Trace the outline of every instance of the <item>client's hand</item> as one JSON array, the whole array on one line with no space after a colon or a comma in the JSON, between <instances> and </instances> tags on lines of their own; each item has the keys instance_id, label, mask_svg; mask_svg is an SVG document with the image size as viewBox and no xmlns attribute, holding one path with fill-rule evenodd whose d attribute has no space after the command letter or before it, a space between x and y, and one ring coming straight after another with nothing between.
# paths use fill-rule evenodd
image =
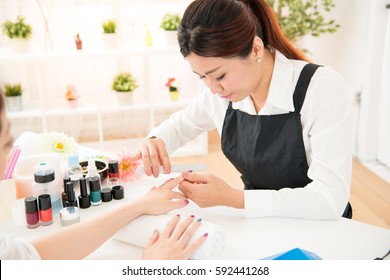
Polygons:
<instances>
[{"instance_id":1,"label":"client's hand","mask_svg":"<svg viewBox=\"0 0 390 280\"><path fill-rule=\"evenodd\" d=\"M181 176L176 177L176 178L168 180L159 187L152 187L150 191L143 196L138 199L137 202L138 205L143 208L142 214L157 215L163 214L171 211L177 209L182 208L188 204L189 202L186 196L181 193L173 191L173 190L179 183L183 181L183 177Z\"/></svg>"},{"instance_id":2,"label":"client's hand","mask_svg":"<svg viewBox=\"0 0 390 280\"><path fill-rule=\"evenodd\" d=\"M177 260L181 259L182 260L188 259L195 250L200 247L207 237L208 233L205 233L196 240L192 244L188 244L189 241L199 226L200 226L201 220L194 221L194 217L192 216L179 223L180 216L176 214L167 224L164 230L161 234L156 229L146 246L143 256L143 259Z\"/></svg>"}]
</instances>

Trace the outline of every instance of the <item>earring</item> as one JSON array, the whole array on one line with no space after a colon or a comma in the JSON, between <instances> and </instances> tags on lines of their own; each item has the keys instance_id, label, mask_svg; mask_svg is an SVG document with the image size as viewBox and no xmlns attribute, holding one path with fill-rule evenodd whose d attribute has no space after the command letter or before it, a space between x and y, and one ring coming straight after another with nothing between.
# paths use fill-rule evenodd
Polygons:
<instances>
[{"instance_id":1,"label":"earring","mask_svg":"<svg viewBox=\"0 0 390 280\"><path fill-rule=\"evenodd\" d=\"M257 63L261 63L262 59L263 58L258 58L257 61Z\"/></svg>"}]
</instances>

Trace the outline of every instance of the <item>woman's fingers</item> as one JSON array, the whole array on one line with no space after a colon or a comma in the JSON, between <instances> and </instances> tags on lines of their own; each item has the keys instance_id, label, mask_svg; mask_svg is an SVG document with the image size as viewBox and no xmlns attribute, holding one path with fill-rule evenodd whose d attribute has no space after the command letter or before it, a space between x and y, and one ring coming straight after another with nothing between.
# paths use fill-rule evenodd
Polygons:
<instances>
[{"instance_id":1,"label":"woman's fingers","mask_svg":"<svg viewBox=\"0 0 390 280\"><path fill-rule=\"evenodd\" d=\"M173 190L177 185L181 183L184 179L180 174L178 177L174 178L172 178L166 181L161 185L160 184L159 189L164 189Z\"/></svg>"},{"instance_id":2,"label":"woman's fingers","mask_svg":"<svg viewBox=\"0 0 390 280\"><path fill-rule=\"evenodd\" d=\"M171 166L168 153L166 149L165 144L162 140L158 141L157 142L157 147L158 147L160 163L162 164L164 171L165 174L169 174L171 169Z\"/></svg>"},{"instance_id":3,"label":"woman's fingers","mask_svg":"<svg viewBox=\"0 0 390 280\"><path fill-rule=\"evenodd\" d=\"M149 176L153 175L154 177L158 177L160 171L160 166L163 166L164 171L166 174L170 173L171 166L168 153L166 149L165 144L161 139L155 137L146 140L142 146L142 161L143 159L145 173Z\"/></svg>"}]
</instances>

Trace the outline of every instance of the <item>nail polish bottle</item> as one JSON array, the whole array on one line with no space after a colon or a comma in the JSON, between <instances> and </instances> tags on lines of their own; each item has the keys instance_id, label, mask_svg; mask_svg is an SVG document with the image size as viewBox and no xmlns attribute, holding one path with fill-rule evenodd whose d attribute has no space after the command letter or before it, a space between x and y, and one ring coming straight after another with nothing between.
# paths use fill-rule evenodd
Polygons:
<instances>
[{"instance_id":1,"label":"nail polish bottle","mask_svg":"<svg viewBox=\"0 0 390 280\"><path fill-rule=\"evenodd\" d=\"M63 193L62 191L61 196L62 206L65 207L66 207L67 195L66 188L66 184L67 182L71 182L71 178L68 176L67 176L63 178Z\"/></svg>"},{"instance_id":2,"label":"nail polish bottle","mask_svg":"<svg viewBox=\"0 0 390 280\"><path fill-rule=\"evenodd\" d=\"M36 197L28 197L24 199L25 206L26 220L27 224L27 228L32 229L37 227L40 225L39 222L38 206Z\"/></svg>"},{"instance_id":3,"label":"nail polish bottle","mask_svg":"<svg viewBox=\"0 0 390 280\"><path fill-rule=\"evenodd\" d=\"M88 179L90 191L90 197L91 205L93 206L97 206L101 204L102 202L101 190L100 179L99 177L89 177Z\"/></svg>"},{"instance_id":4,"label":"nail polish bottle","mask_svg":"<svg viewBox=\"0 0 390 280\"><path fill-rule=\"evenodd\" d=\"M109 170L108 177L111 178L119 178L119 165L117 160L110 160L108 163Z\"/></svg>"},{"instance_id":5,"label":"nail polish bottle","mask_svg":"<svg viewBox=\"0 0 390 280\"><path fill-rule=\"evenodd\" d=\"M80 211L78 207L70 206L68 206L60 210L60 216L61 226L67 226L80 222Z\"/></svg>"},{"instance_id":6,"label":"nail polish bottle","mask_svg":"<svg viewBox=\"0 0 390 280\"><path fill-rule=\"evenodd\" d=\"M73 184L73 182L67 182L66 184L67 200L65 205L68 206L73 206L78 207L77 198L76 200Z\"/></svg>"},{"instance_id":7,"label":"nail polish bottle","mask_svg":"<svg viewBox=\"0 0 390 280\"><path fill-rule=\"evenodd\" d=\"M53 217L52 208L51 199L49 194L43 194L38 197L39 212L40 224L44 226L51 225L53 222Z\"/></svg>"},{"instance_id":8,"label":"nail polish bottle","mask_svg":"<svg viewBox=\"0 0 390 280\"><path fill-rule=\"evenodd\" d=\"M52 209L53 214L56 215L58 214L61 208L60 189L60 184L56 178L54 168L50 164L45 162L40 162L36 168L34 175L34 181L32 185L32 192L33 196L38 197L42 194L49 194L51 199Z\"/></svg>"},{"instance_id":9,"label":"nail polish bottle","mask_svg":"<svg viewBox=\"0 0 390 280\"><path fill-rule=\"evenodd\" d=\"M80 194L78 198L79 202L79 206L81 209L85 209L91 207L90 196L87 191L86 178L81 178L79 182L80 188Z\"/></svg>"}]
</instances>

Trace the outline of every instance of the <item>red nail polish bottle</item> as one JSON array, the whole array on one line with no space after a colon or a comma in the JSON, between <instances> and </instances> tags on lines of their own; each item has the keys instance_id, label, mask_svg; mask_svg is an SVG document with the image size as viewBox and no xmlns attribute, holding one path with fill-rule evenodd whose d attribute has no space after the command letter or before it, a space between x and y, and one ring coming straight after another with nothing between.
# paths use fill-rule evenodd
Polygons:
<instances>
[{"instance_id":1,"label":"red nail polish bottle","mask_svg":"<svg viewBox=\"0 0 390 280\"><path fill-rule=\"evenodd\" d=\"M51 225L53 222L52 210L51 199L49 194L43 194L38 197L39 213L40 220L40 224L45 226L47 225Z\"/></svg>"},{"instance_id":2,"label":"red nail polish bottle","mask_svg":"<svg viewBox=\"0 0 390 280\"><path fill-rule=\"evenodd\" d=\"M111 160L108 162L109 172L108 174L109 178L118 178L119 180L119 165L117 160Z\"/></svg>"},{"instance_id":3,"label":"red nail polish bottle","mask_svg":"<svg viewBox=\"0 0 390 280\"><path fill-rule=\"evenodd\" d=\"M25 210L26 216L27 228L31 229L35 228L39 226L39 221L38 206L36 197L28 197L24 199L25 205Z\"/></svg>"}]
</instances>

